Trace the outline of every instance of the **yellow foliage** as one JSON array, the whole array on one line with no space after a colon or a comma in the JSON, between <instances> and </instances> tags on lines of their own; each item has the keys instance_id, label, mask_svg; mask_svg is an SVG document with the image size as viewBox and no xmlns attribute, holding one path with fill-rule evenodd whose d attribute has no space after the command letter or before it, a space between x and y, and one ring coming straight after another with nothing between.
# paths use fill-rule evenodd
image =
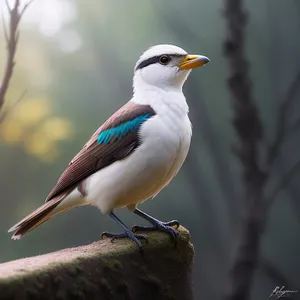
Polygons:
<instances>
[{"instance_id":1,"label":"yellow foliage","mask_svg":"<svg viewBox=\"0 0 300 300\"><path fill-rule=\"evenodd\" d=\"M48 138L54 141L63 140L70 138L71 134L71 125L69 121L62 119L58 117L53 117L47 120L42 124L40 129L44 134Z\"/></svg>"},{"instance_id":2,"label":"yellow foliage","mask_svg":"<svg viewBox=\"0 0 300 300\"><path fill-rule=\"evenodd\" d=\"M23 123L24 127L31 127L31 126L36 124L44 118L51 112L51 108L50 103L48 100L44 99L29 99L29 100L22 102L13 110L10 117L18 120Z\"/></svg>"},{"instance_id":3,"label":"yellow foliage","mask_svg":"<svg viewBox=\"0 0 300 300\"><path fill-rule=\"evenodd\" d=\"M23 129L22 122L21 122L17 120L9 119L7 118L3 124L1 126L1 135L3 140L7 143L11 145L17 144L21 141L24 130Z\"/></svg>"},{"instance_id":4,"label":"yellow foliage","mask_svg":"<svg viewBox=\"0 0 300 300\"><path fill-rule=\"evenodd\" d=\"M58 153L57 147L55 141L52 140L47 138L42 132L38 130L38 131L32 134L26 139L25 144L25 149L28 153L38 157L39 158L46 161L51 161L55 159L57 157Z\"/></svg>"},{"instance_id":5,"label":"yellow foliage","mask_svg":"<svg viewBox=\"0 0 300 300\"><path fill-rule=\"evenodd\" d=\"M21 144L27 153L36 157L46 162L51 162L59 155L58 146L58 142L70 138L72 133L72 127L69 121L53 115L51 104L48 99L42 99L32 98L22 102L9 113L0 127L0 136L3 141L11 145Z\"/></svg>"}]
</instances>

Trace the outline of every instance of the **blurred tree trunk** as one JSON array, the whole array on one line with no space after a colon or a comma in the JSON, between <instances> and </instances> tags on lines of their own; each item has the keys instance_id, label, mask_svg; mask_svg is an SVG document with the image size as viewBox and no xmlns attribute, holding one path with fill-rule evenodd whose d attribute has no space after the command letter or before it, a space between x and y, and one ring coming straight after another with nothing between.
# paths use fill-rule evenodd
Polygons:
<instances>
[{"instance_id":1,"label":"blurred tree trunk","mask_svg":"<svg viewBox=\"0 0 300 300\"><path fill-rule=\"evenodd\" d=\"M247 15L244 9L242 0L225 0L225 16L227 31L224 46L224 53L229 63L229 72L228 85L234 110L233 125L238 136L238 141L233 150L241 162L243 173L244 194L241 198L244 210L242 215L240 235L237 240L237 249L230 270L224 299L239 300L246 300L250 298L250 292L254 271L258 263L261 236L264 230L267 218L267 210L282 189L286 187L289 182L300 169L300 161L296 162L292 168L283 176L277 187L266 197L264 193L265 184L271 175L272 168L284 141L288 130L287 121L287 116L289 109L293 102L300 83L300 73L296 75L287 93L286 97L279 107L274 141L264 151L267 155L262 158L260 154L262 149L266 144L262 145L263 135L263 130L256 103L252 95L248 64L244 54L245 46L244 32L247 22ZM273 272L272 266L267 269Z\"/></svg>"},{"instance_id":2,"label":"blurred tree trunk","mask_svg":"<svg viewBox=\"0 0 300 300\"><path fill-rule=\"evenodd\" d=\"M233 263L230 269L227 289L223 299L245 300L249 298L250 291L254 270L257 264L259 252L260 238L262 232L265 224L265 210L263 204L263 184L265 180L265 175L259 165L259 147L263 134L263 130L256 105L251 92L251 82L248 73L248 64L244 55L244 29L246 25L247 17L243 9L241 0L225 0L225 15L227 26L227 33L224 45L224 51L229 63L229 73L228 84L234 111L233 124L239 139L237 143L234 147L234 151L241 163L243 168L243 172L244 194L242 198L244 208L240 233L238 240L237 248Z\"/></svg>"}]
</instances>

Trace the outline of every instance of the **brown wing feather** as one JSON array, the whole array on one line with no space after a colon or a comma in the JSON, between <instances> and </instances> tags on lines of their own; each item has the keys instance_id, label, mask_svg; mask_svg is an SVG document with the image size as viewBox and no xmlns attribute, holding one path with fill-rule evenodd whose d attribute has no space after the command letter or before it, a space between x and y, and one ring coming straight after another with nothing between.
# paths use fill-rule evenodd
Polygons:
<instances>
[{"instance_id":1,"label":"brown wing feather","mask_svg":"<svg viewBox=\"0 0 300 300\"><path fill-rule=\"evenodd\" d=\"M75 156L59 179L56 185L47 197L46 202L50 200L71 187L75 187L83 180L99 170L118 160L124 159L127 156L138 146L140 142L136 132L130 132L125 136L117 140L113 140L108 144L98 144L97 139L100 132L110 129L146 113L150 113L151 116L156 114L150 105L138 105L131 102L128 102L108 119L92 136L90 140L85 145L81 151Z\"/></svg>"}]
</instances>

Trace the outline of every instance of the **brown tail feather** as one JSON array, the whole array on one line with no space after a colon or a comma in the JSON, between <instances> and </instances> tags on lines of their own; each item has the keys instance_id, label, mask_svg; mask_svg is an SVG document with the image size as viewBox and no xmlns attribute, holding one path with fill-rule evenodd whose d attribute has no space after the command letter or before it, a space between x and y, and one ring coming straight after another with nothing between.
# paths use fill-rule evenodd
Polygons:
<instances>
[{"instance_id":1,"label":"brown tail feather","mask_svg":"<svg viewBox=\"0 0 300 300\"><path fill-rule=\"evenodd\" d=\"M8 232L16 231L12 237L12 239L16 240L19 239L29 232L31 231L51 218L58 213L53 211L69 193L65 193L65 194L59 196L47 202L38 208L19 222L9 229Z\"/></svg>"},{"instance_id":2,"label":"brown tail feather","mask_svg":"<svg viewBox=\"0 0 300 300\"><path fill-rule=\"evenodd\" d=\"M25 219L19 226L14 229L17 231L13 234L12 239L16 240L21 238L22 237L27 233L28 233L43 223L50 219L53 215L49 216L50 212L60 203L56 203L53 205L48 207L41 211L37 214L28 219Z\"/></svg>"}]
</instances>

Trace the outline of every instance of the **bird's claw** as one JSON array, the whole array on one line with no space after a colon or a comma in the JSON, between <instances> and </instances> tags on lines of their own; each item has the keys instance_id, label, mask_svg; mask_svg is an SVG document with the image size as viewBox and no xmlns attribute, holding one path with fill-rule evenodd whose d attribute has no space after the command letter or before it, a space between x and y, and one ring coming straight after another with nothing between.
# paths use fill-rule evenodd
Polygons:
<instances>
[{"instance_id":1,"label":"bird's claw","mask_svg":"<svg viewBox=\"0 0 300 300\"><path fill-rule=\"evenodd\" d=\"M144 240L148 243L148 239L147 235L143 234L137 234L128 229L122 233L117 234L113 233L103 232L101 236L102 239L109 238L111 238L111 242L112 242L116 239L123 238L129 238L135 242L138 246L140 251L143 252L143 246L141 241L139 240Z\"/></svg>"},{"instance_id":2,"label":"bird's claw","mask_svg":"<svg viewBox=\"0 0 300 300\"><path fill-rule=\"evenodd\" d=\"M173 220L171 221L162 223L166 226L170 226L174 228L175 226L176 231L178 229L180 225L178 221L177 220Z\"/></svg>"},{"instance_id":3,"label":"bird's claw","mask_svg":"<svg viewBox=\"0 0 300 300\"><path fill-rule=\"evenodd\" d=\"M179 225L179 222L175 220L173 220L169 222L155 222L155 224L148 226L144 226L136 225L132 227L132 232L134 233L138 231L154 231L156 230L168 233L171 237L172 239L175 243L176 245L178 235L178 231L175 229L178 229Z\"/></svg>"}]
</instances>

